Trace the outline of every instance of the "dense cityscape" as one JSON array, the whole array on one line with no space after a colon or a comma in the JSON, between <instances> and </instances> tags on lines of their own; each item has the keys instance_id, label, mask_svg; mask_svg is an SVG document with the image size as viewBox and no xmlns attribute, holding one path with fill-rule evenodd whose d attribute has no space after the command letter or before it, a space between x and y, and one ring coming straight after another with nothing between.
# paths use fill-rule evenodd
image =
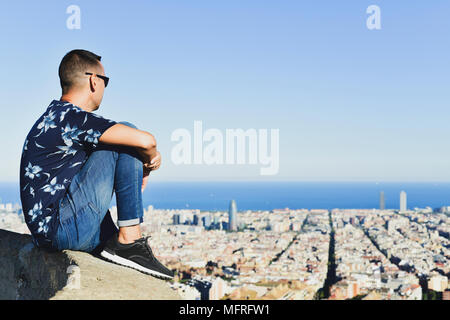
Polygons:
<instances>
[{"instance_id":1,"label":"dense cityscape","mask_svg":"<svg viewBox=\"0 0 450 320\"><path fill-rule=\"evenodd\" d=\"M151 235L150 244L157 257L167 266L177 273L170 285L183 299L204 300L231 299L260 300L364 299L377 300L449 300L450 252L450 207L407 209L406 192L400 193L400 209L384 209L384 192L380 192L380 209L280 209L268 211L238 211L236 202L231 200L229 210L209 212L192 209L156 209L149 205L144 211L143 233ZM0 228L21 233L28 233L19 204L0 204ZM113 217L117 221L117 207L109 209Z\"/></svg>"}]
</instances>

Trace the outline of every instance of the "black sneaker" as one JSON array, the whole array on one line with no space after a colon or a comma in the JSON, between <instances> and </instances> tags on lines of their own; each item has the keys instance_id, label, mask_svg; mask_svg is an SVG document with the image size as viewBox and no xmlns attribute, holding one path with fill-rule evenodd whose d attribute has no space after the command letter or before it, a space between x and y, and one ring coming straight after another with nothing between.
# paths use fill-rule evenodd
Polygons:
<instances>
[{"instance_id":1,"label":"black sneaker","mask_svg":"<svg viewBox=\"0 0 450 320\"><path fill-rule=\"evenodd\" d=\"M117 264L129 267L164 280L173 279L174 273L159 262L156 258L147 242L149 236L141 238L130 244L123 244L118 241L117 233L108 240L100 255L107 260Z\"/></svg>"}]
</instances>

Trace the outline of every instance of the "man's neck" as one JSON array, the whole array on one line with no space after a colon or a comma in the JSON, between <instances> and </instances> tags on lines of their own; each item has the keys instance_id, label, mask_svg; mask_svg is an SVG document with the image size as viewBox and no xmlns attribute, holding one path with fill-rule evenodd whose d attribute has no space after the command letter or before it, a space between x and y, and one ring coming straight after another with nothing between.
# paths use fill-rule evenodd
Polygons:
<instances>
[{"instance_id":1,"label":"man's neck","mask_svg":"<svg viewBox=\"0 0 450 320\"><path fill-rule=\"evenodd\" d=\"M74 105L79 107L85 111L89 112L93 112L94 108L90 106L89 101L88 99L82 96L69 93L65 94L63 94L60 99L60 101L66 101Z\"/></svg>"}]
</instances>

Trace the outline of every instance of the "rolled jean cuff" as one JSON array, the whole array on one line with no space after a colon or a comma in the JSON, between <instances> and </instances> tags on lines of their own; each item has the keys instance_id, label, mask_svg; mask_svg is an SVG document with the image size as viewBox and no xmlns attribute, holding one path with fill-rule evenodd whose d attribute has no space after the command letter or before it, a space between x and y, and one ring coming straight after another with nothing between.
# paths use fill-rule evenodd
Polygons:
<instances>
[{"instance_id":1,"label":"rolled jean cuff","mask_svg":"<svg viewBox=\"0 0 450 320\"><path fill-rule=\"evenodd\" d=\"M143 218L134 218L136 219L124 220L118 220L117 223L119 227L124 227L136 225L140 224L142 222L141 219Z\"/></svg>"}]
</instances>

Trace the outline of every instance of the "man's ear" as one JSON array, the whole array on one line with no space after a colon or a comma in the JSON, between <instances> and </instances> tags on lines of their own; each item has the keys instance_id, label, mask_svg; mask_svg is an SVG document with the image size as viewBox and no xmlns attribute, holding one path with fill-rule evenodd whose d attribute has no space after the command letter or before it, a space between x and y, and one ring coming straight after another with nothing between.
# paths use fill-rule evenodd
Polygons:
<instances>
[{"instance_id":1,"label":"man's ear","mask_svg":"<svg viewBox=\"0 0 450 320\"><path fill-rule=\"evenodd\" d=\"M90 75L89 81L90 85L90 90L93 92L95 92L96 88L97 85L95 76L94 75Z\"/></svg>"}]
</instances>

